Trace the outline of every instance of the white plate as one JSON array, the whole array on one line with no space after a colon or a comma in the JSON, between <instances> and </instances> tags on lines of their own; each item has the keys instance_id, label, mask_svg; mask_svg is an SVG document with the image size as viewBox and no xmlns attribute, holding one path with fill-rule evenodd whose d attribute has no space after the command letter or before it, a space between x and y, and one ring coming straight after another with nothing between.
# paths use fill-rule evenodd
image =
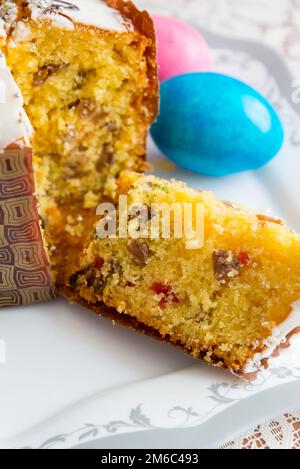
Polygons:
<instances>
[{"instance_id":1,"label":"white plate","mask_svg":"<svg viewBox=\"0 0 300 469\"><path fill-rule=\"evenodd\" d=\"M2 310L0 314L0 362L5 348L7 362L0 365L0 447L66 448L77 447L113 448L146 447L193 448L214 447L262 421L300 407L300 337L295 337L292 347L272 362L269 370L261 374L257 382L249 385L224 372L194 361L177 350L120 327L115 327L109 322L62 300L51 303L21 308ZM158 175L185 180L193 186L214 190L221 198L240 201L253 208L286 219L291 226L300 232L299 180L300 116L298 107L291 102L292 81L283 63L273 52L257 44L230 40L204 32L214 51L215 69L240 78L253 85L271 100L282 116L286 130L286 140L283 150L273 162L261 170L218 179L203 177L175 168L171 171L164 169L164 159L150 141L150 154Z\"/></svg>"}]
</instances>

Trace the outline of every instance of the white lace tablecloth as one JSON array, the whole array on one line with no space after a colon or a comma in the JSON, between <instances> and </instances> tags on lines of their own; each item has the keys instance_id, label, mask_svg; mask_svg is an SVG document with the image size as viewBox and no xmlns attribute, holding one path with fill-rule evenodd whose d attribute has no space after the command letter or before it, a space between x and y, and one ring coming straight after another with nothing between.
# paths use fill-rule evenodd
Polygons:
<instances>
[{"instance_id":1,"label":"white lace tablecloth","mask_svg":"<svg viewBox=\"0 0 300 469\"><path fill-rule=\"evenodd\" d=\"M204 28L212 32L225 36L260 42L276 50L284 60L294 79L300 79L300 0L163 0L135 0L138 5L156 13L175 16ZM300 411L291 414L287 414L250 430L245 434L223 446L222 449L262 449L266 448L275 449L300 449Z\"/></svg>"},{"instance_id":2,"label":"white lace tablecloth","mask_svg":"<svg viewBox=\"0 0 300 469\"><path fill-rule=\"evenodd\" d=\"M270 422L260 425L252 429L234 441L231 441L224 445L221 449L300 449L300 411L292 413L294 414L289 413L275 419Z\"/></svg>"}]
</instances>

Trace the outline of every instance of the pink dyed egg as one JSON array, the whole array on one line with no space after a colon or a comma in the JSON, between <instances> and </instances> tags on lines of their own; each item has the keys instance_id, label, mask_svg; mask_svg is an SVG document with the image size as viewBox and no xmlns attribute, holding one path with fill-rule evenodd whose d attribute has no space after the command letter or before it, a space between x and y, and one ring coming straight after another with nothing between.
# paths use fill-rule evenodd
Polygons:
<instances>
[{"instance_id":1,"label":"pink dyed egg","mask_svg":"<svg viewBox=\"0 0 300 469\"><path fill-rule=\"evenodd\" d=\"M158 48L159 80L163 81L178 75L193 72L209 71L211 68L211 57L209 48L205 40L197 30L177 19L153 15L153 18L157 34Z\"/></svg>"}]
</instances>

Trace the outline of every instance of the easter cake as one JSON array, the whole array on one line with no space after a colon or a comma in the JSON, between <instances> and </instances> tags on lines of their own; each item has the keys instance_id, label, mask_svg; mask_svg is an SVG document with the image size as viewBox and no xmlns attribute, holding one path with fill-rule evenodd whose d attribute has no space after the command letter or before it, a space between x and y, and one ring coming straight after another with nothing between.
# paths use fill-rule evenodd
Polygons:
<instances>
[{"instance_id":1,"label":"easter cake","mask_svg":"<svg viewBox=\"0 0 300 469\"><path fill-rule=\"evenodd\" d=\"M145 165L145 153L147 130L157 113L158 101L158 86L156 68L156 49L153 23L148 13L139 11L130 1L116 0L74 0L70 2L58 0L42 0L12 1L0 0L0 48L9 70L24 101L24 109L34 130L27 143L28 148L32 147L34 173L39 203L39 212L45 232L45 236L51 258L52 268L59 286L68 253L80 246L84 236L84 228L93 225L96 205L123 168L142 172ZM5 130L7 137L11 136L11 142L15 142L14 131ZM3 113L11 105L9 100L3 106ZM17 117L12 124L13 128L17 126Z\"/></svg>"},{"instance_id":2,"label":"easter cake","mask_svg":"<svg viewBox=\"0 0 300 469\"><path fill-rule=\"evenodd\" d=\"M71 301L79 303L115 321L180 347L194 357L203 359L210 364L239 373L254 373L274 351L300 324L300 313L294 305L300 297L300 238L281 221L249 211L233 203L217 199L212 193L192 190L182 183L124 171L117 182L117 191L113 202L117 209L114 214L109 205L95 227L91 238L81 255L79 269L69 277L69 286L64 293ZM174 205L180 210L190 204L192 208L192 226L195 226L196 209L198 205L202 214L202 235L194 239L189 236L175 237L171 227L169 239L163 236L160 214L157 207L169 207ZM98 228L107 226L115 219L120 231L120 220L128 220L127 236L117 231L103 232ZM159 236L150 236L154 220L159 228ZM127 205L118 205L125 195Z\"/></svg>"}]
</instances>

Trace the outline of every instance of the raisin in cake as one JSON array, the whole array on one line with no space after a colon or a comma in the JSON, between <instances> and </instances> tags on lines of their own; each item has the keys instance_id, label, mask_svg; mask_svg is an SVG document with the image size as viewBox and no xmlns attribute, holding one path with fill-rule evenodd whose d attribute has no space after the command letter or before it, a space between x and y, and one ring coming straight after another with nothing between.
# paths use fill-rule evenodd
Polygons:
<instances>
[{"instance_id":1,"label":"raisin in cake","mask_svg":"<svg viewBox=\"0 0 300 469\"><path fill-rule=\"evenodd\" d=\"M67 264L65 257L68 252L76 250L84 238L84 229L93 223L96 205L122 169L143 171L145 163L145 148L147 131L157 112L158 94L158 85L156 73L155 34L152 20L146 12L139 12L131 1L115 0L74 0L70 1L50 0L2 1L0 3L0 48L23 97L25 110L34 130L31 140L34 154L34 165L40 211L58 283L63 282L63 266Z\"/></svg>"},{"instance_id":2,"label":"raisin in cake","mask_svg":"<svg viewBox=\"0 0 300 469\"><path fill-rule=\"evenodd\" d=\"M126 172L118 179L118 194L127 195L128 207L128 227L136 225L136 232L142 231L144 237L137 237L134 228L129 237L99 235L98 224L92 238L82 254L80 269L70 277L67 297L88 307L105 316L181 347L194 357L203 359L209 363L238 373L255 371L260 365L262 360L270 356L286 337L300 325L300 313L292 306L300 297L300 238L281 221L254 213L229 202L223 202L210 193L195 191L180 182L162 180L152 176L145 176ZM203 217L203 244L200 236L196 241L183 237L179 239L146 238L150 225L158 214L152 209L157 203L169 206L175 203L182 207L187 203L202 207ZM131 209L149 207L143 228ZM112 216L109 209L105 219L107 224ZM118 209L117 215L118 220L125 215Z\"/></svg>"}]
</instances>

